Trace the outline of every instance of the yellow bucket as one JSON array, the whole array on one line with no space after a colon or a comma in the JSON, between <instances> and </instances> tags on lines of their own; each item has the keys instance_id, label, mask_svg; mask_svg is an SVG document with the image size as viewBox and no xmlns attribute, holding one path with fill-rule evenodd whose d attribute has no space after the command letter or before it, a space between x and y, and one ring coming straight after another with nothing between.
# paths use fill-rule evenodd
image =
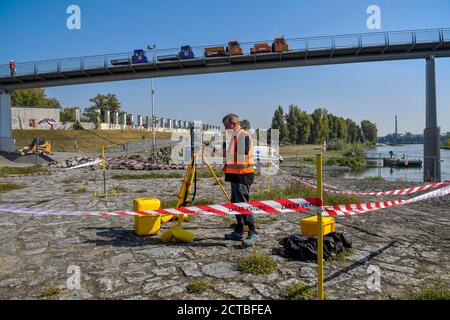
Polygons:
<instances>
[{"instance_id":1,"label":"yellow bucket","mask_svg":"<svg viewBox=\"0 0 450 320\"><path fill-rule=\"evenodd\" d=\"M154 235L158 234L160 229L161 223L161 218L159 214L153 214L149 215L141 215L135 216L134 226L135 228L135 233L140 236L150 235ZM151 198L138 198L133 201L133 211L158 210L160 207L160 203L159 199Z\"/></svg>"},{"instance_id":2,"label":"yellow bucket","mask_svg":"<svg viewBox=\"0 0 450 320\"><path fill-rule=\"evenodd\" d=\"M312 237L317 235L317 217L316 215L301 220L301 234L306 237ZM328 234L336 231L335 222L335 220L331 217L322 217L323 234L324 236Z\"/></svg>"}]
</instances>

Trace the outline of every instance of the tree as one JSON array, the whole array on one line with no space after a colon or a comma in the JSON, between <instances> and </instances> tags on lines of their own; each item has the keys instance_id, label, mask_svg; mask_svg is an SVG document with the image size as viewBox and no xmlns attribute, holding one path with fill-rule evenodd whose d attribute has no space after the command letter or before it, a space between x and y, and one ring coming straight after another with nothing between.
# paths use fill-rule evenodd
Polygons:
<instances>
[{"instance_id":1,"label":"tree","mask_svg":"<svg viewBox=\"0 0 450 320\"><path fill-rule=\"evenodd\" d=\"M298 133L299 110L297 106L295 106L291 105L290 107L289 105L289 111L287 115L286 116L286 121L288 133L288 139L290 143L295 144L297 143Z\"/></svg>"},{"instance_id":2,"label":"tree","mask_svg":"<svg viewBox=\"0 0 450 320\"><path fill-rule=\"evenodd\" d=\"M303 145L307 143L310 137L311 133L311 128L313 124L313 120L311 116L305 111L302 111L299 109L297 129L297 138L296 142Z\"/></svg>"},{"instance_id":3,"label":"tree","mask_svg":"<svg viewBox=\"0 0 450 320\"><path fill-rule=\"evenodd\" d=\"M251 125L249 121L250 120L244 119L240 122L241 127L246 130L249 130L251 127Z\"/></svg>"},{"instance_id":4,"label":"tree","mask_svg":"<svg viewBox=\"0 0 450 320\"><path fill-rule=\"evenodd\" d=\"M52 98L47 98L45 91L45 89L39 88L34 89L27 89L12 91L11 96L12 106L17 107L56 107L61 108L60 102L56 99Z\"/></svg>"},{"instance_id":5,"label":"tree","mask_svg":"<svg viewBox=\"0 0 450 320\"><path fill-rule=\"evenodd\" d=\"M275 110L274 115L272 119L271 129L278 129L279 131L279 137L280 143L285 143L288 139L288 132L287 127L285 121L284 111L282 107L278 106L279 107Z\"/></svg>"},{"instance_id":6,"label":"tree","mask_svg":"<svg viewBox=\"0 0 450 320\"><path fill-rule=\"evenodd\" d=\"M328 111L323 108L318 108L313 111L311 116L313 120L312 131L312 135L309 141L315 144L321 144L327 140L330 131L328 121Z\"/></svg>"},{"instance_id":7,"label":"tree","mask_svg":"<svg viewBox=\"0 0 450 320\"><path fill-rule=\"evenodd\" d=\"M121 103L117 98L115 94L108 94L104 95L98 94L89 100L94 104L90 107L85 109L83 113L83 116L89 119L95 123L98 124L103 118L105 111L110 110L110 118L114 112L119 112L121 108Z\"/></svg>"},{"instance_id":8,"label":"tree","mask_svg":"<svg viewBox=\"0 0 450 320\"><path fill-rule=\"evenodd\" d=\"M65 108L61 111L60 115L61 113L60 121L63 122L75 122L76 120L76 110L79 108L75 107L68 107L70 108Z\"/></svg>"},{"instance_id":9,"label":"tree","mask_svg":"<svg viewBox=\"0 0 450 320\"><path fill-rule=\"evenodd\" d=\"M361 123L361 127L362 131L365 141L375 144L377 140L377 129L376 124L373 123L368 120L363 120Z\"/></svg>"}]
</instances>

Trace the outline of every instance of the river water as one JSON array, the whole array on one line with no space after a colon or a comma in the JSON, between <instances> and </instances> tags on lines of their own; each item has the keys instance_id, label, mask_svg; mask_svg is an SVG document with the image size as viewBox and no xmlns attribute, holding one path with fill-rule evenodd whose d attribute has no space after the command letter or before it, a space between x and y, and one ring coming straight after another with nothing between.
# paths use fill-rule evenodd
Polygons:
<instances>
[{"instance_id":1,"label":"river water","mask_svg":"<svg viewBox=\"0 0 450 320\"><path fill-rule=\"evenodd\" d=\"M396 181L394 180L411 181L423 181L423 168L394 168L385 167L381 168L368 168L361 172L355 172L347 173L344 177L362 179L369 176L379 176L387 180ZM389 157L389 152L391 149L394 153L394 158L401 157L405 155L407 159L413 160L414 159L419 159L423 161L423 144L408 144L410 145L390 146L380 146L373 148L367 148L366 150L368 157L380 155L383 157ZM450 180L450 150L441 149L441 180Z\"/></svg>"}]
</instances>

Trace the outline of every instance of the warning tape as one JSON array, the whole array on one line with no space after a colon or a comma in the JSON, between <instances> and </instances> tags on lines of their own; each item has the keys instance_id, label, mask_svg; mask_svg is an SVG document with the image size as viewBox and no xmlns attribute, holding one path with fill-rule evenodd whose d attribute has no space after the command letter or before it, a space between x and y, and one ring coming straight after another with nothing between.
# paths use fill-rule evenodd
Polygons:
<instances>
[{"instance_id":1,"label":"warning tape","mask_svg":"<svg viewBox=\"0 0 450 320\"><path fill-rule=\"evenodd\" d=\"M397 200L380 202L361 204L342 205L328 206L323 206L323 215L330 216L342 216L357 215L363 213L374 211L390 207L408 204L421 201L428 200L434 198L441 197L450 194L450 186L449 186L433 191L427 193L410 199L403 200L401 199Z\"/></svg>"},{"instance_id":2,"label":"warning tape","mask_svg":"<svg viewBox=\"0 0 450 320\"><path fill-rule=\"evenodd\" d=\"M0 212L6 212L22 214L47 215L86 216L129 216L159 214L166 215L182 214L195 215L220 215L218 216L245 214L264 214L301 213L313 213L321 204L319 199L315 198L301 198L297 199L290 199L259 201L246 202L242 203L229 203L214 205L205 205L181 208L139 211L125 211L115 212L93 211L79 211L53 210L38 208L23 208L12 205L0 205ZM406 200L396 200L362 204L358 204L327 206L322 207L324 216L350 216L395 206L398 206L444 196L450 194L450 186L449 186Z\"/></svg>"},{"instance_id":3,"label":"warning tape","mask_svg":"<svg viewBox=\"0 0 450 320\"><path fill-rule=\"evenodd\" d=\"M201 215L223 215L254 214L276 214L296 212L308 212L312 209L317 208L320 203L318 199L314 198L309 198L301 199L286 199L278 200L256 201L244 203L229 203L214 205L203 205L190 207L140 211L126 211L114 212L92 211L78 211L54 210L39 208L22 208L12 205L0 205L0 212L6 212L22 214L49 215L84 216L125 216L148 215L156 214L171 215L178 214Z\"/></svg>"},{"instance_id":4,"label":"warning tape","mask_svg":"<svg viewBox=\"0 0 450 320\"><path fill-rule=\"evenodd\" d=\"M323 190L329 193L341 194L359 196L382 196L389 195L387 196L396 195L407 195L416 193L432 189L446 186L450 184L450 181L445 181L437 183L426 184L419 186L401 189L395 190L375 192L359 192L345 191L341 191L325 188ZM277 169L284 174L288 176L292 179L312 188L317 188L317 186L303 180L299 178L294 176L278 167Z\"/></svg>"},{"instance_id":5,"label":"warning tape","mask_svg":"<svg viewBox=\"0 0 450 320\"><path fill-rule=\"evenodd\" d=\"M151 163L135 160L129 159L125 159L106 157L105 159L108 163L112 164L130 166L134 166L141 165L142 169L151 170L183 170L187 168L188 164L157 164ZM66 168L66 170L72 170L95 165L101 163L103 159L99 158L96 160L82 164L72 167ZM221 164L213 163L209 165L213 168L221 168L225 165ZM200 164L196 166L199 168L205 168L208 167L204 164Z\"/></svg>"}]
</instances>

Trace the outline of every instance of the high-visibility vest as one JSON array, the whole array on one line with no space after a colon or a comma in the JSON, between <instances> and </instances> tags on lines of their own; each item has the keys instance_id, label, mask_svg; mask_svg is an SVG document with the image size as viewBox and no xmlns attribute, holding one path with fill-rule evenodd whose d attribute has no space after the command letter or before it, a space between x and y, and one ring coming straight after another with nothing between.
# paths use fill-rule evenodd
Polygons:
<instances>
[{"instance_id":1,"label":"high-visibility vest","mask_svg":"<svg viewBox=\"0 0 450 320\"><path fill-rule=\"evenodd\" d=\"M223 171L230 174L245 174L254 173L254 163L253 146L253 142L250 134L241 128L234 136L227 151L226 158L226 164ZM249 150L248 155L245 155L245 136L249 136Z\"/></svg>"},{"instance_id":2,"label":"high-visibility vest","mask_svg":"<svg viewBox=\"0 0 450 320\"><path fill-rule=\"evenodd\" d=\"M14 69L15 67L15 62L14 61L10 61L9 65L10 67L10 69Z\"/></svg>"}]
</instances>

